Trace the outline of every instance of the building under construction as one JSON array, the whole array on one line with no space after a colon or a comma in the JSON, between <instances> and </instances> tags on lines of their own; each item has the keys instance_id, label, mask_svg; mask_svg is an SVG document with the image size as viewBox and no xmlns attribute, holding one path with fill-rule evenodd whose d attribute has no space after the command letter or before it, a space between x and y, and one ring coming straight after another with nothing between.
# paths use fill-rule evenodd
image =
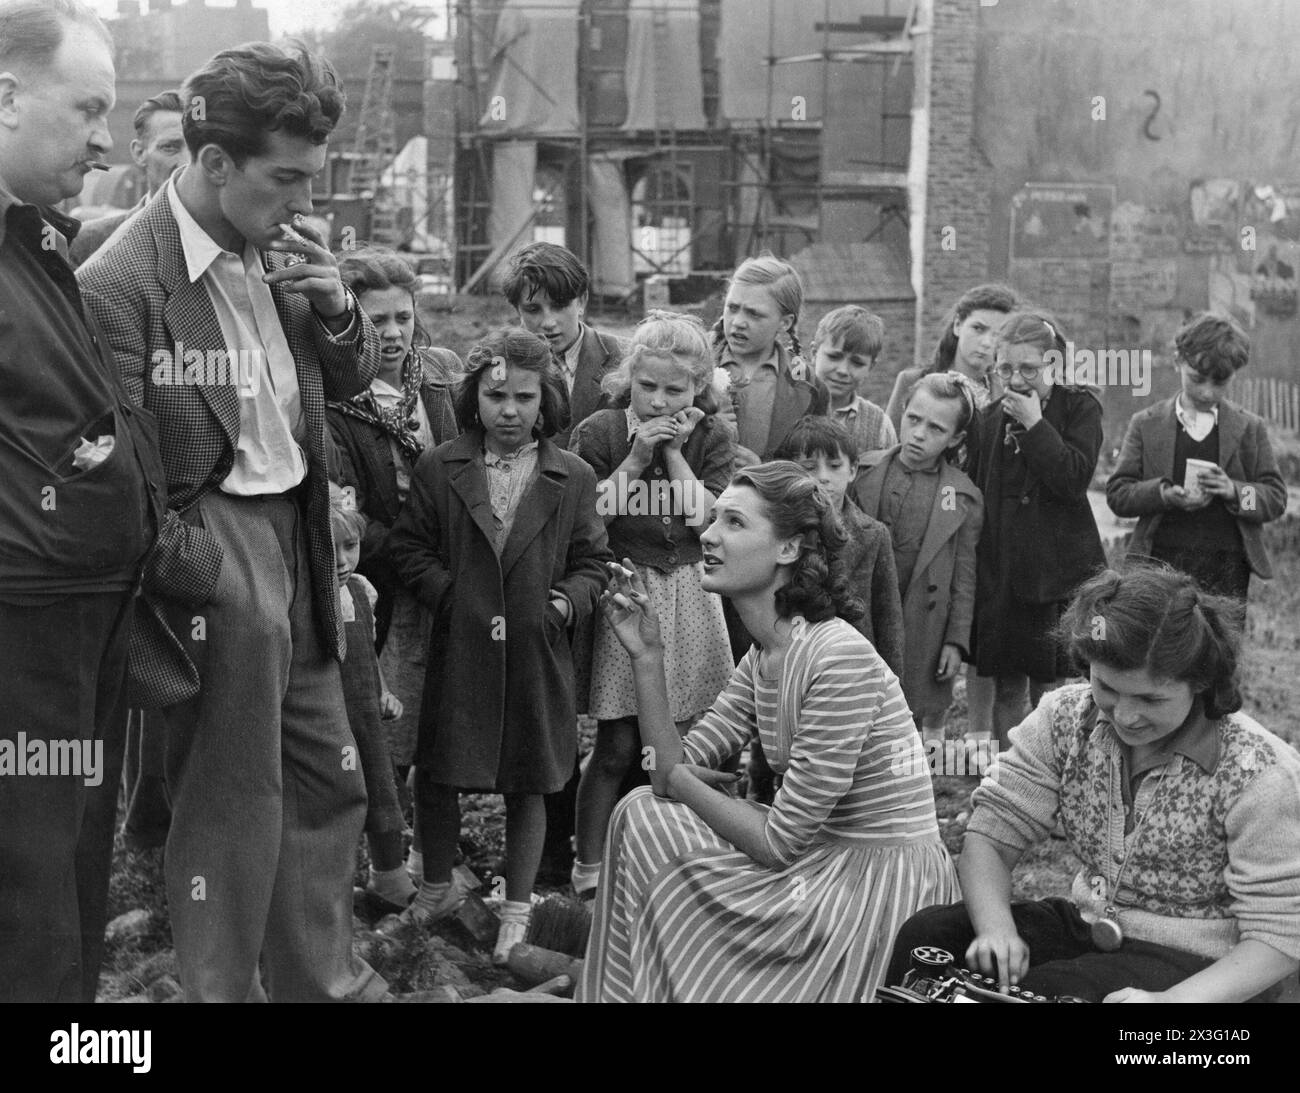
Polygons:
<instances>
[{"instance_id":1,"label":"building under construction","mask_svg":"<svg viewBox=\"0 0 1300 1093\"><path fill-rule=\"evenodd\" d=\"M648 297L690 294L690 278L715 283L745 257L766 248L795 262L805 275L810 299L903 304L910 332L914 296L909 278L908 173L914 89L909 0L459 0L455 5L455 281L463 291L486 287L504 254L533 239L562 243L583 256L592 271L594 295L629 301L651 280Z\"/></svg>"}]
</instances>

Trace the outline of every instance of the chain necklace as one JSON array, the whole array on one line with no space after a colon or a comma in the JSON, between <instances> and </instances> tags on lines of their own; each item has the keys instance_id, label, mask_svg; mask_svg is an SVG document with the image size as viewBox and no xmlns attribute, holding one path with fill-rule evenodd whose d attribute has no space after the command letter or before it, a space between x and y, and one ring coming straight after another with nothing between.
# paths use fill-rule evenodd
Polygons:
<instances>
[{"instance_id":1,"label":"chain necklace","mask_svg":"<svg viewBox=\"0 0 1300 1093\"><path fill-rule=\"evenodd\" d=\"M1166 778L1169 772L1169 764L1165 765L1150 802L1135 826L1112 888L1103 872L1093 878L1094 887L1099 881L1105 894L1106 903L1103 916L1090 924L1090 932L1093 943L1100 951L1113 952L1120 948L1124 939L1123 931L1119 923L1116 902L1123 876L1142 830L1159 799ZM1108 788L1107 807L1108 833L1113 824L1114 752L1110 758L1110 784Z\"/></svg>"}]
</instances>

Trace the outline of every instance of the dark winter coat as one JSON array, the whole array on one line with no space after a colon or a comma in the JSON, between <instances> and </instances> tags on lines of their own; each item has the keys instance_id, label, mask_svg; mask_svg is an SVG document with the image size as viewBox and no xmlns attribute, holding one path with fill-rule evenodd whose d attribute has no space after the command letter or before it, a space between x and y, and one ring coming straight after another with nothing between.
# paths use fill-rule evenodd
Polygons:
<instances>
[{"instance_id":1,"label":"dark winter coat","mask_svg":"<svg viewBox=\"0 0 1300 1093\"><path fill-rule=\"evenodd\" d=\"M965 474L944 461L939 468L939 483L931 515L902 603L906 656L902 678L904 689L914 713L946 708L951 700L951 682L941 685L933 678L944 643L958 646L965 657L970 652L975 593L976 550L983 519L982 495ZM852 495L869 515L877 515L887 474L900 446L866 454L863 468L852 488Z\"/></svg>"},{"instance_id":2,"label":"dark winter coat","mask_svg":"<svg viewBox=\"0 0 1300 1093\"><path fill-rule=\"evenodd\" d=\"M416 761L442 785L507 793L552 793L562 788L573 771L577 744L571 632L575 624L590 617L606 581L605 562L612 560L604 525L595 508L595 474L585 462L546 439L539 444L536 479L522 499L500 557L493 546L494 523L482 453L483 435L477 428L423 455L417 463L407 501L387 539L392 562L434 618ZM567 627L549 601L552 588L569 598L573 613Z\"/></svg>"},{"instance_id":3,"label":"dark winter coat","mask_svg":"<svg viewBox=\"0 0 1300 1093\"><path fill-rule=\"evenodd\" d=\"M985 514L977 556L977 599L980 603L1005 596L1021 603L1042 605L1068 601L1078 586L1106 562L1087 492L1097 464L1103 438L1101 405L1089 390L1055 386L1038 424L1017 436L1027 469L1018 493L1005 497L1002 454L1008 422L1012 421L998 404L981 411L979 447L973 452L968 475L984 496Z\"/></svg>"}]
</instances>

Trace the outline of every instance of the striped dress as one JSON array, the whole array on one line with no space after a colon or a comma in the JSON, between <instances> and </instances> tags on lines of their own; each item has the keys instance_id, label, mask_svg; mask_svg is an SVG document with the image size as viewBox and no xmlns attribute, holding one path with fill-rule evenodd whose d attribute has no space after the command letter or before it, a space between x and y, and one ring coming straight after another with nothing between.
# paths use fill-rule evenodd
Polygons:
<instances>
[{"instance_id":1,"label":"striped dress","mask_svg":"<svg viewBox=\"0 0 1300 1093\"><path fill-rule=\"evenodd\" d=\"M857 630L839 619L809 625L799 619L778 680L759 675L756 649L750 649L714 705L685 739L685 761L716 768L758 733L771 764L785 778L766 819L766 839L779 867L763 867L722 839L686 806L637 789L618 805L609 824L593 928L577 998L584 1001L780 1002L870 1000L883 977L896 931L915 910L959 898L955 871L939 837L929 770L897 679Z\"/></svg>"}]
</instances>

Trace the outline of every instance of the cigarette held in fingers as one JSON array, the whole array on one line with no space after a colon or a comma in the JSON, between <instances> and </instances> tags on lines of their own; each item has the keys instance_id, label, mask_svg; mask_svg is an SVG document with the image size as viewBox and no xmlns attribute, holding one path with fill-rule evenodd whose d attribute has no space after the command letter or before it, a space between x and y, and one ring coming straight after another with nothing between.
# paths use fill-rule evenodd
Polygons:
<instances>
[{"instance_id":1,"label":"cigarette held in fingers","mask_svg":"<svg viewBox=\"0 0 1300 1093\"><path fill-rule=\"evenodd\" d=\"M284 235L287 241L307 246L311 245L310 241L294 229L292 225L285 223L280 223L278 226Z\"/></svg>"}]
</instances>

